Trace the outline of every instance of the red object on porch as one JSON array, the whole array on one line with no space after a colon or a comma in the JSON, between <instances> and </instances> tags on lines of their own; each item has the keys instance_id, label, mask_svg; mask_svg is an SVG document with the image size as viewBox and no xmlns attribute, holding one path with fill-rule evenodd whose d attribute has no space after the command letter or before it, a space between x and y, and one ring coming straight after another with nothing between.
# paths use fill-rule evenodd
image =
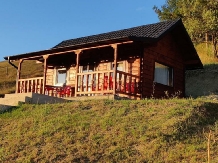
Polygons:
<instances>
[{"instance_id":1,"label":"red object on porch","mask_svg":"<svg viewBox=\"0 0 218 163\"><path fill-rule=\"evenodd\" d=\"M107 90L108 86L108 76L104 76L104 90Z\"/></svg>"},{"instance_id":2,"label":"red object on porch","mask_svg":"<svg viewBox=\"0 0 218 163\"><path fill-rule=\"evenodd\" d=\"M70 97L71 95L71 86L64 86L66 87L61 87L58 89L57 90L57 94L61 97Z\"/></svg>"},{"instance_id":3,"label":"red object on porch","mask_svg":"<svg viewBox=\"0 0 218 163\"><path fill-rule=\"evenodd\" d=\"M135 87L134 83L129 84L131 83L126 83L126 91L130 93L135 93Z\"/></svg>"},{"instance_id":4,"label":"red object on porch","mask_svg":"<svg viewBox=\"0 0 218 163\"><path fill-rule=\"evenodd\" d=\"M60 87L58 86L52 86L46 85L45 88L45 95L48 95L62 97L71 97L73 93L73 87L69 86Z\"/></svg>"},{"instance_id":5,"label":"red object on porch","mask_svg":"<svg viewBox=\"0 0 218 163\"><path fill-rule=\"evenodd\" d=\"M50 95L50 93L53 97L54 91L55 90L53 86L45 86L45 95Z\"/></svg>"},{"instance_id":6,"label":"red object on porch","mask_svg":"<svg viewBox=\"0 0 218 163\"><path fill-rule=\"evenodd\" d=\"M109 89L112 90L113 88L113 78L114 77L110 76L109 81Z\"/></svg>"},{"instance_id":7,"label":"red object on porch","mask_svg":"<svg viewBox=\"0 0 218 163\"><path fill-rule=\"evenodd\" d=\"M64 89L64 95L67 97L71 96L71 86L65 86Z\"/></svg>"},{"instance_id":8,"label":"red object on porch","mask_svg":"<svg viewBox=\"0 0 218 163\"><path fill-rule=\"evenodd\" d=\"M109 90L112 90L113 88L113 78L114 77L110 76L108 81L108 76L105 76L104 79L104 84L103 82L104 88L104 90L107 90L109 86Z\"/></svg>"}]
</instances>

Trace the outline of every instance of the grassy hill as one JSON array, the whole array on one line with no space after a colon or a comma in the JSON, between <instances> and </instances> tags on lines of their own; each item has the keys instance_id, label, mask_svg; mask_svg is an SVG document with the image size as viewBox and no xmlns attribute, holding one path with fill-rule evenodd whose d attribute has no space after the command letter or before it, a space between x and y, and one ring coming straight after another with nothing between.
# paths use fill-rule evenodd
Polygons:
<instances>
[{"instance_id":1,"label":"grassy hill","mask_svg":"<svg viewBox=\"0 0 218 163\"><path fill-rule=\"evenodd\" d=\"M205 44L202 43L195 46L201 60L204 66L204 69L186 71L186 96L189 97L191 97L190 96L195 98L200 96L217 95L218 93L218 88L216 83L218 83L218 59L213 57L212 49L211 45L208 45L208 49Z\"/></svg>"},{"instance_id":2,"label":"grassy hill","mask_svg":"<svg viewBox=\"0 0 218 163\"><path fill-rule=\"evenodd\" d=\"M13 93L15 92L16 80L16 76L17 70L8 63L9 62L4 61L2 62L0 62L0 95L2 95L8 93ZM43 76L43 68L42 64L36 64L36 62L34 61L24 61L22 65L21 76L21 78L29 78L34 77ZM17 67L18 63L19 62L13 62Z\"/></svg>"},{"instance_id":3,"label":"grassy hill","mask_svg":"<svg viewBox=\"0 0 218 163\"><path fill-rule=\"evenodd\" d=\"M218 162L218 103L216 102L203 99L193 99L188 99L148 100L134 101L118 101L100 100L73 102L62 104L30 105L22 105L11 111L6 113L0 114L0 162L123 162L143 162L168 163L183 162L192 163L207 162L207 146L209 133L211 130L210 149L210 154L211 162Z\"/></svg>"}]
</instances>

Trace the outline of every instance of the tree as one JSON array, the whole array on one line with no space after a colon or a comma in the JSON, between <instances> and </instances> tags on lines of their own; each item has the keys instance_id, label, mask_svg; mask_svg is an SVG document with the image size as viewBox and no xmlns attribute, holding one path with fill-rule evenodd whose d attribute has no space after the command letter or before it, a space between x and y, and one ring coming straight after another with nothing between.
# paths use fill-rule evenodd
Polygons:
<instances>
[{"instance_id":1,"label":"tree","mask_svg":"<svg viewBox=\"0 0 218 163\"><path fill-rule=\"evenodd\" d=\"M203 39L205 34L212 36L212 41L214 52L214 56L217 57L217 53L218 31L218 1L216 0L167 0L165 5L164 3L160 10L159 8L155 6L153 7L154 11L158 14L158 16L161 21L166 20L172 20L177 18L181 18L182 19L187 30L192 40L198 42L202 42L202 38Z\"/></svg>"},{"instance_id":2,"label":"tree","mask_svg":"<svg viewBox=\"0 0 218 163\"><path fill-rule=\"evenodd\" d=\"M202 17L204 25L204 32L205 32L212 36L212 41L214 52L214 57L215 55L217 58L218 53L217 47L218 37L218 1L216 0L204 0L203 3L205 5L202 13Z\"/></svg>"},{"instance_id":3,"label":"tree","mask_svg":"<svg viewBox=\"0 0 218 163\"><path fill-rule=\"evenodd\" d=\"M153 10L157 13L160 20L162 21L167 20L171 20L179 18L182 18L182 16L179 11L179 10L178 6L179 8L178 2L179 4L180 0L168 0L165 2L167 3L160 7L162 8L160 9L156 6L153 7Z\"/></svg>"}]
</instances>

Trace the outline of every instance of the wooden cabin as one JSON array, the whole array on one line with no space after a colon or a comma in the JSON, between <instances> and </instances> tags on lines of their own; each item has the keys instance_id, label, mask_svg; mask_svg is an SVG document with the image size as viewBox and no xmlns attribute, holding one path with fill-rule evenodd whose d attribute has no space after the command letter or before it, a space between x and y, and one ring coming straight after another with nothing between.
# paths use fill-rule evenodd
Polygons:
<instances>
[{"instance_id":1,"label":"wooden cabin","mask_svg":"<svg viewBox=\"0 0 218 163\"><path fill-rule=\"evenodd\" d=\"M198 55L181 20L177 20L160 22L159 23L146 25L105 33L63 41L49 50L45 50L11 56L4 57L4 59L14 66L13 61L19 60L19 64L17 68L16 93L21 93L32 92L54 96L66 97L89 96L107 95L109 94L136 99L151 97L159 98L176 94L182 97L185 95L185 71L188 69L197 69L203 67ZM22 65L26 60L35 60L39 63L43 63L44 72L42 77L26 79L20 79L20 72Z\"/></svg>"}]
</instances>

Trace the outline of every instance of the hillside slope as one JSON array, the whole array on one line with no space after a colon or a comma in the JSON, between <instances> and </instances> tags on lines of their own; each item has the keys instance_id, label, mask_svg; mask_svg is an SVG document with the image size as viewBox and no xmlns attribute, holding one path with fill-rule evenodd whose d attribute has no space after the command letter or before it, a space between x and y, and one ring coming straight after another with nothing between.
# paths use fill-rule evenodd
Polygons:
<instances>
[{"instance_id":1,"label":"hillside slope","mask_svg":"<svg viewBox=\"0 0 218 163\"><path fill-rule=\"evenodd\" d=\"M16 75L17 71L16 68L15 68L7 62L5 61L1 62L0 63L0 96L7 93L13 93L15 92L16 80ZM22 65L21 74L21 78L29 78L34 77L43 76L43 65L41 64L36 64L36 61L24 61ZM18 63L19 62L13 62L17 67Z\"/></svg>"},{"instance_id":2,"label":"hillside slope","mask_svg":"<svg viewBox=\"0 0 218 163\"><path fill-rule=\"evenodd\" d=\"M211 162L218 162L218 110L218 103L201 99L194 100L192 99L170 99L168 100L112 101L105 100L97 101L72 102L63 104L29 105L22 105L7 113L0 114L0 162L155 162L166 163L185 162L192 163L207 162L207 137L210 129L211 130L210 151Z\"/></svg>"},{"instance_id":3,"label":"hillside slope","mask_svg":"<svg viewBox=\"0 0 218 163\"><path fill-rule=\"evenodd\" d=\"M195 97L213 95L218 95L218 87L216 83L218 83L218 59L213 57L212 47L209 43L208 48L205 43L200 44L196 45L196 49L202 62L204 65L204 69L194 70L186 71L186 84L185 82L186 88L186 96L189 97Z\"/></svg>"},{"instance_id":4,"label":"hillside slope","mask_svg":"<svg viewBox=\"0 0 218 163\"><path fill-rule=\"evenodd\" d=\"M186 96L190 96L195 98L201 96L218 95L218 85L217 87L218 79L218 64L206 64L208 65L204 65L204 69L198 70L187 71L186 74Z\"/></svg>"}]
</instances>

